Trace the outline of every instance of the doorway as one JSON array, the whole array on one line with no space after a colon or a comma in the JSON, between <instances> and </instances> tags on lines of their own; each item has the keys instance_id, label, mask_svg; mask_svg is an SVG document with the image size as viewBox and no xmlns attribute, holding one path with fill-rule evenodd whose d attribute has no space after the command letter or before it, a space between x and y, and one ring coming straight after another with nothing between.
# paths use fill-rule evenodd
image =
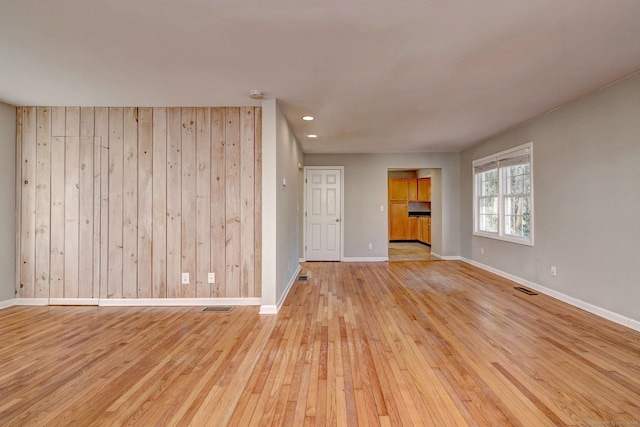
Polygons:
<instances>
[{"instance_id":1,"label":"doorway","mask_svg":"<svg viewBox=\"0 0 640 427\"><path fill-rule=\"evenodd\" d=\"M305 209L304 216L304 237L305 257L306 261L338 261L342 260L343 234L343 167L305 167L304 205Z\"/></svg>"},{"instance_id":2,"label":"doorway","mask_svg":"<svg viewBox=\"0 0 640 427\"><path fill-rule=\"evenodd\" d=\"M434 200L440 197L441 191L433 187L440 185L440 169L413 168L411 169L388 169L388 208L389 216L388 253L389 261L413 261L434 260L439 259L431 253L432 236L434 229L433 224L439 225L440 221L432 221L432 215L439 220L440 216L436 213L437 209L431 209L441 205Z\"/></svg>"}]
</instances>

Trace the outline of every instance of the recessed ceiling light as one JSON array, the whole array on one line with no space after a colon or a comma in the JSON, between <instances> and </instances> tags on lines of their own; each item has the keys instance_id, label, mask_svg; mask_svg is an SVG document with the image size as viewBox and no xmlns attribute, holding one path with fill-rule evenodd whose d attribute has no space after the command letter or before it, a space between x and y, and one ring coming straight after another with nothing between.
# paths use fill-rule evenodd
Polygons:
<instances>
[{"instance_id":1,"label":"recessed ceiling light","mask_svg":"<svg viewBox=\"0 0 640 427\"><path fill-rule=\"evenodd\" d=\"M306 136L309 138L317 138L318 136L314 134L310 134Z\"/></svg>"},{"instance_id":2,"label":"recessed ceiling light","mask_svg":"<svg viewBox=\"0 0 640 427\"><path fill-rule=\"evenodd\" d=\"M314 120L314 117L313 116L305 115L307 116L303 116L302 119L306 121L310 121Z\"/></svg>"}]
</instances>

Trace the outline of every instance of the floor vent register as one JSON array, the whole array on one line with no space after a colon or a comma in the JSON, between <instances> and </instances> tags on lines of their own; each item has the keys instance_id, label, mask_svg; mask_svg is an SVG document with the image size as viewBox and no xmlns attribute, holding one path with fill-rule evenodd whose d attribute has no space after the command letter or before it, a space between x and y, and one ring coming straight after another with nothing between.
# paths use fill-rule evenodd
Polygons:
<instances>
[{"instance_id":1,"label":"floor vent register","mask_svg":"<svg viewBox=\"0 0 640 427\"><path fill-rule=\"evenodd\" d=\"M208 306L203 309L202 312L212 312L223 313L227 313L233 310L234 306Z\"/></svg>"},{"instance_id":2,"label":"floor vent register","mask_svg":"<svg viewBox=\"0 0 640 427\"><path fill-rule=\"evenodd\" d=\"M527 289L523 287L515 287L513 288L528 295L538 295L538 293L531 290Z\"/></svg>"}]
</instances>

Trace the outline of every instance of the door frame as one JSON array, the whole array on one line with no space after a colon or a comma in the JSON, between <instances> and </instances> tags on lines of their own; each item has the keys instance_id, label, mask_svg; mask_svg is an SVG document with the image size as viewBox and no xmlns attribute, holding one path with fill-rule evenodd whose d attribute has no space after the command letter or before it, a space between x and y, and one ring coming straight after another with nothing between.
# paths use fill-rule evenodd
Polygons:
<instances>
[{"instance_id":1,"label":"door frame","mask_svg":"<svg viewBox=\"0 0 640 427\"><path fill-rule=\"evenodd\" d=\"M339 250L340 254L339 259L341 263L344 258L344 232L345 228L344 213L344 166L304 166L303 171L303 241L303 261L306 261L307 253L307 232L306 234L307 226L307 217L306 213L307 203L307 170L339 170L341 176L340 193L340 219L341 221Z\"/></svg>"}]
</instances>

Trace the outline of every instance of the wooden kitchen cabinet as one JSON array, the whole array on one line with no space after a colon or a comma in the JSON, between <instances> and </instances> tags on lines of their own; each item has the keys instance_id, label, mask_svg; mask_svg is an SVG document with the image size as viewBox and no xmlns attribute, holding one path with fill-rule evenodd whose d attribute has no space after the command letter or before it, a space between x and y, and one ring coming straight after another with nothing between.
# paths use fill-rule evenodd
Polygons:
<instances>
[{"instance_id":1,"label":"wooden kitchen cabinet","mask_svg":"<svg viewBox=\"0 0 640 427\"><path fill-rule=\"evenodd\" d=\"M408 178L406 179L407 183L407 187L408 201L417 201L418 199L418 179L414 178Z\"/></svg>"},{"instance_id":2,"label":"wooden kitchen cabinet","mask_svg":"<svg viewBox=\"0 0 640 427\"><path fill-rule=\"evenodd\" d=\"M408 201L408 187L406 178L390 178L389 181L389 199L392 201Z\"/></svg>"},{"instance_id":3,"label":"wooden kitchen cabinet","mask_svg":"<svg viewBox=\"0 0 640 427\"><path fill-rule=\"evenodd\" d=\"M389 206L389 240L409 240L409 227L408 206L406 201L395 201L391 200Z\"/></svg>"},{"instance_id":4,"label":"wooden kitchen cabinet","mask_svg":"<svg viewBox=\"0 0 640 427\"><path fill-rule=\"evenodd\" d=\"M431 218L429 217L421 217L421 236L420 240L425 243L430 244L431 244Z\"/></svg>"},{"instance_id":5,"label":"wooden kitchen cabinet","mask_svg":"<svg viewBox=\"0 0 640 427\"><path fill-rule=\"evenodd\" d=\"M419 217L409 217L409 240L420 240L421 228L421 218Z\"/></svg>"},{"instance_id":6,"label":"wooden kitchen cabinet","mask_svg":"<svg viewBox=\"0 0 640 427\"><path fill-rule=\"evenodd\" d=\"M431 202L431 178L421 178L417 180L417 200L423 202Z\"/></svg>"}]
</instances>

